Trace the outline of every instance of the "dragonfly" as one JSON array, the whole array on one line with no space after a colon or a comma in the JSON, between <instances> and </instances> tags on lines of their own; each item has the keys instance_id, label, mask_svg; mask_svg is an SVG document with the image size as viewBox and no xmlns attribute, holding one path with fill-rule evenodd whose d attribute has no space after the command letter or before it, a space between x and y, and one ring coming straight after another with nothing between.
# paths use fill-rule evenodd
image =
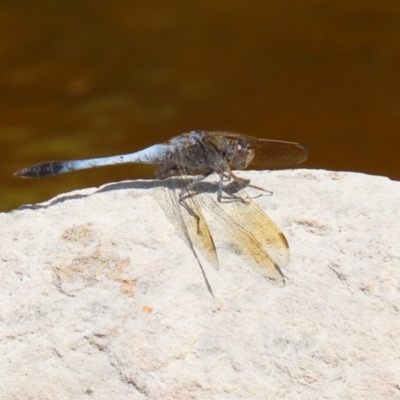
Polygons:
<instances>
[{"instance_id":1,"label":"dragonfly","mask_svg":"<svg viewBox=\"0 0 400 400\"><path fill-rule=\"evenodd\" d=\"M185 242L190 248L201 266L208 288L212 292L196 251L200 252L203 256L216 270L220 267L214 238L203 212L211 214L213 223L219 234L223 235L232 248L247 259L252 266L269 280L281 286L286 283L282 270L289 263L289 247L287 239L279 228L246 192L245 187L264 189L253 185L236 175L233 171L245 169L249 166L258 166L264 169L284 167L304 162L308 155L306 147L298 143L258 138L237 133L222 131L195 130L178 136L163 144L157 144L133 153L108 157L66 161L53 161L33 165L16 172L14 176L24 178L38 178L52 176L79 170L123 163L141 163L158 165L155 175L157 179L168 180L176 178L155 193L168 217L180 231ZM202 190L208 177L217 174L217 202Z\"/></svg>"}]
</instances>

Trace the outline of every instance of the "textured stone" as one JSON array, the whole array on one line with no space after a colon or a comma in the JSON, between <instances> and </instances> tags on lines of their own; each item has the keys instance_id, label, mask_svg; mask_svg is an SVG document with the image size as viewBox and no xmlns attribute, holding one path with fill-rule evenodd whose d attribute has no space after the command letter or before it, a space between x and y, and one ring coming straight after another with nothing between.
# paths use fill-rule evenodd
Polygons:
<instances>
[{"instance_id":1,"label":"textured stone","mask_svg":"<svg viewBox=\"0 0 400 400\"><path fill-rule=\"evenodd\" d=\"M219 248L220 268L217 272L206 262L202 263L215 296L211 297L195 258L154 198L151 182L141 181L116 183L61 195L42 204L22 208L1 216L0 283L0 398L5 399L207 399L400 399L400 184L386 178L353 173L304 170L247 173L239 174L274 193L271 197L249 187L248 192L285 233L291 247L291 261L284 271L287 283L284 288L273 286L239 256L225 247Z\"/></svg>"}]
</instances>

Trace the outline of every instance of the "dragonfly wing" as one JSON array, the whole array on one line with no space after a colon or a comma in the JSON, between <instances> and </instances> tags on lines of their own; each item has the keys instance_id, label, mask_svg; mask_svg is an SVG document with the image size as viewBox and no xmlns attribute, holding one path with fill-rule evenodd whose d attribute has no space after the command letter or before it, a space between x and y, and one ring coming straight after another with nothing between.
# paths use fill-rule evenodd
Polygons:
<instances>
[{"instance_id":1,"label":"dragonfly wing","mask_svg":"<svg viewBox=\"0 0 400 400\"><path fill-rule=\"evenodd\" d=\"M254 150L254 157L250 164L250 165L263 167L267 169L288 166L304 162L308 156L308 151L306 147L300 143L266 139L262 139L242 134L222 131L213 131L215 132L210 132L212 135L225 137L227 139L233 140L244 139Z\"/></svg>"},{"instance_id":2,"label":"dragonfly wing","mask_svg":"<svg viewBox=\"0 0 400 400\"><path fill-rule=\"evenodd\" d=\"M195 194L200 198L202 208L212 215L213 219L214 225L218 227L218 237L224 237L228 244L230 249L239 254L246 257L254 269L258 271L269 280L280 287L284 286L285 281L281 269L288 260L288 248L280 252L280 263L277 262L264 247L267 240L269 249L273 249L275 243L281 248L281 237L273 239L268 238L268 231L263 236L256 230L254 224L245 222L243 216L248 211L237 211L235 207L224 207L229 203L217 203L204 193ZM271 233L275 234L276 225L272 223L273 228ZM265 215L265 220L272 222ZM253 220L257 217L253 216Z\"/></svg>"},{"instance_id":3,"label":"dragonfly wing","mask_svg":"<svg viewBox=\"0 0 400 400\"><path fill-rule=\"evenodd\" d=\"M198 249L206 260L216 269L219 269L218 259L214 242L207 223L194 195L190 191L183 200L179 200L180 193L183 188L182 181L185 182L186 180L170 178L163 182L163 187L156 188L155 196L168 218L176 228L178 233L192 251L197 259L197 255L194 247Z\"/></svg>"},{"instance_id":4,"label":"dragonfly wing","mask_svg":"<svg viewBox=\"0 0 400 400\"><path fill-rule=\"evenodd\" d=\"M250 197L245 190L242 188L235 193L236 198L224 204L224 207L235 222L246 230L252 233L255 239L260 243L262 247L280 268L287 266L289 259L289 245L284 235L280 229Z\"/></svg>"},{"instance_id":5,"label":"dragonfly wing","mask_svg":"<svg viewBox=\"0 0 400 400\"><path fill-rule=\"evenodd\" d=\"M308 156L308 151L306 147L298 143L254 138L249 137L248 142L253 146L255 155L250 165L254 165L269 168L288 166L304 162Z\"/></svg>"}]
</instances>

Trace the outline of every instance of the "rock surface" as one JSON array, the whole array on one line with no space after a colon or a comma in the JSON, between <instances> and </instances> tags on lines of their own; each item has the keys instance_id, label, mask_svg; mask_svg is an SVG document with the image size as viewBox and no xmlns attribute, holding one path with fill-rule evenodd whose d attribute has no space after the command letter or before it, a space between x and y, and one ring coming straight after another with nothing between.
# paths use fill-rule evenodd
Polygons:
<instances>
[{"instance_id":1,"label":"rock surface","mask_svg":"<svg viewBox=\"0 0 400 400\"><path fill-rule=\"evenodd\" d=\"M43 204L28 206L1 216L0 287L0 399L355 399L400 399L400 184L386 178L353 173L304 170L269 171L238 174L273 192L272 196L259 195L255 200L285 233L291 248L291 261L284 271L287 286L280 288L272 285L228 248L219 248L220 268L217 272L206 262L202 263L215 296L210 296L197 261L155 199L149 182L123 182L61 195ZM249 195L258 196L257 190L248 188Z\"/></svg>"}]
</instances>

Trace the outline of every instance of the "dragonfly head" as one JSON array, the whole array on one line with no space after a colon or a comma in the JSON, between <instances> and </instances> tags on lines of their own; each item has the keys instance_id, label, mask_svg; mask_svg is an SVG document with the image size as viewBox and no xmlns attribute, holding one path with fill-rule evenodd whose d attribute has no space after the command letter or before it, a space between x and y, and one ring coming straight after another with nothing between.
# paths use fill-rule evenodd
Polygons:
<instances>
[{"instance_id":1,"label":"dragonfly head","mask_svg":"<svg viewBox=\"0 0 400 400\"><path fill-rule=\"evenodd\" d=\"M230 166L234 169L246 169L249 164L252 160L254 156L254 150L251 146L244 138L238 140L234 143L231 160L230 161Z\"/></svg>"}]
</instances>

